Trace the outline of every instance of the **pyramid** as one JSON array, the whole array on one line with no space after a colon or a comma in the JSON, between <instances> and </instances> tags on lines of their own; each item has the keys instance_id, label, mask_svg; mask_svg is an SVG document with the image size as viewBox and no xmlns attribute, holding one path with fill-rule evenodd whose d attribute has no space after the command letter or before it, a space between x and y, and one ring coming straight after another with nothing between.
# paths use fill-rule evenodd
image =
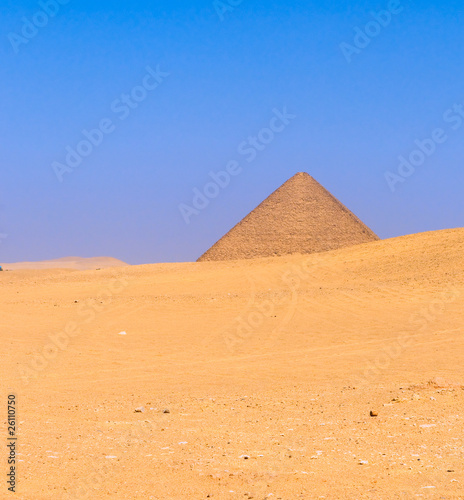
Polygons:
<instances>
[{"instance_id":1,"label":"pyramid","mask_svg":"<svg viewBox=\"0 0 464 500\"><path fill-rule=\"evenodd\" d=\"M288 180L200 257L197 261L231 260L275 256L297 253L303 254L326 251L368 242L378 240L378 236L374 233L348 209L307 173L300 172Z\"/></svg>"}]
</instances>

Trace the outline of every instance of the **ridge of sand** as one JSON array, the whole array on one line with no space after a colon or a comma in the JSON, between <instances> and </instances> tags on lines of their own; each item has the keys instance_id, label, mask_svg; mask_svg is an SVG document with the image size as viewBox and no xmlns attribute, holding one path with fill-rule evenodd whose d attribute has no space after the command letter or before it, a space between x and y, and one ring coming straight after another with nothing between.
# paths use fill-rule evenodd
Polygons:
<instances>
[{"instance_id":1,"label":"ridge of sand","mask_svg":"<svg viewBox=\"0 0 464 500\"><path fill-rule=\"evenodd\" d=\"M75 257L64 257L57 259L33 262L29 262L7 263L1 264L4 270L32 270L55 269L63 269L86 270L91 269L127 266L129 265L120 260L112 257L93 257L89 258Z\"/></svg>"},{"instance_id":2,"label":"ridge of sand","mask_svg":"<svg viewBox=\"0 0 464 500\"><path fill-rule=\"evenodd\" d=\"M244 259L300 253L313 253L345 247L379 239L377 235L371 230L338 200L307 173L301 172L293 176L267 198L200 257L197 261Z\"/></svg>"},{"instance_id":3,"label":"ridge of sand","mask_svg":"<svg viewBox=\"0 0 464 500\"><path fill-rule=\"evenodd\" d=\"M464 357L464 228L404 236L321 253L235 261L145 265L62 273L52 271L11 273L0 273L0 303L6 312L1 315L4 354L0 368L5 400L7 388L17 393L19 424L18 498L39 500L96 498L172 500L213 498L218 500L280 498L284 500L341 499L464 498L463 449Z\"/></svg>"}]
</instances>

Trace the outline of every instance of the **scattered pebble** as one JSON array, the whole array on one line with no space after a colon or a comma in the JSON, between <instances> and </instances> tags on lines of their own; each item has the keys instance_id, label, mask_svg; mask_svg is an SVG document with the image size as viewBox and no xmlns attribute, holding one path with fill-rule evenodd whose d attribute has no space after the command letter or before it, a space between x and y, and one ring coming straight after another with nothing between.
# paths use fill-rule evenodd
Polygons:
<instances>
[{"instance_id":1,"label":"scattered pebble","mask_svg":"<svg viewBox=\"0 0 464 500\"><path fill-rule=\"evenodd\" d=\"M378 412L374 410L371 410L370 412L370 416L372 417L376 417L378 416Z\"/></svg>"},{"instance_id":2,"label":"scattered pebble","mask_svg":"<svg viewBox=\"0 0 464 500\"><path fill-rule=\"evenodd\" d=\"M126 335L128 334L124 331L120 332L119 331L119 335Z\"/></svg>"},{"instance_id":3,"label":"scattered pebble","mask_svg":"<svg viewBox=\"0 0 464 500\"><path fill-rule=\"evenodd\" d=\"M133 411L136 413L141 413L145 412L145 408L142 406L137 408Z\"/></svg>"}]
</instances>

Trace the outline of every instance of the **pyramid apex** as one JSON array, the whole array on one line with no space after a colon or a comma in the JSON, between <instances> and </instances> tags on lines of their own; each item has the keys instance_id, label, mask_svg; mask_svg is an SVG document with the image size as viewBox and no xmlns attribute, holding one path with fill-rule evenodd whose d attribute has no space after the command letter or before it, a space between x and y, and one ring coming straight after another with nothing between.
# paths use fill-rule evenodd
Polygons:
<instances>
[{"instance_id":1,"label":"pyramid apex","mask_svg":"<svg viewBox=\"0 0 464 500\"><path fill-rule=\"evenodd\" d=\"M302 181L307 180L305 181L312 180L316 180L308 173L303 171L299 171L301 172L298 172L288 179L288 181L294 180L298 180Z\"/></svg>"}]
</instances>

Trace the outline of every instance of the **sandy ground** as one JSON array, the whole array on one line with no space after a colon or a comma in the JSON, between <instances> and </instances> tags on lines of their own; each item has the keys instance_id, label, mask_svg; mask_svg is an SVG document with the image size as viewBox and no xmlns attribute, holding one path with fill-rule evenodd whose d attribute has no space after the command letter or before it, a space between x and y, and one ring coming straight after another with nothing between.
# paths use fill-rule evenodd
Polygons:
<instances>
[{"instance_id":1,"label":"sandy ground","mask_svg":"<svg viewBox=\"0 0 464 500\"><path fill-rule=\"evenodd\" d=\"M374 242L321 254L240 261L135 266L86 271L54 270L0 272L1 331L5 353L1 365L4 406L9 392L17 394L19 422L17 499L266 499L451 499L464 498L464 411L464 277L464 228ZM0 497L8 498L5 482Z\"/></svg>"}]
</instances>

